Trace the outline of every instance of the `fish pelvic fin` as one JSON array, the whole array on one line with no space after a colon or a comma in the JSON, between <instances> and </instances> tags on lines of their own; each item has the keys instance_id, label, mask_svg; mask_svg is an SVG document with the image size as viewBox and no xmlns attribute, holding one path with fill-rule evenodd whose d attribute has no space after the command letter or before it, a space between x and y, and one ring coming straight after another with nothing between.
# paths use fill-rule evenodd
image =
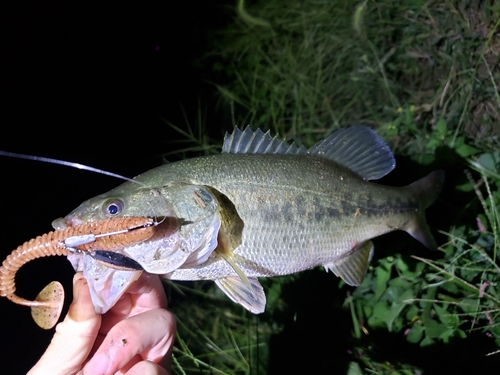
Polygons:
<instances>
[{"instance_id":1,"label":"fish pelvic fin","mask_svg":"<svg viewBox=\"0 0 500 375\"><path fill-rule=\"evenodd\" d=\"M424 216L425 210L427 208L436 200L444 184L444 171L438 170L431 173L425 177L405 187L407 188L412 196L416 196L419 204L419 208L416 214L404 229L409 234L428 248L432 250L437 249L437 245L435 240L431 233Z\"/></svg>"},{"instance_id":2,"label":"fish pelvic fin","mask_svg":"<svg viewBox=\"0 0 500 375\"><path fill-rule=\"evenodd\" d=\"M343 258L324 265L325 269L333 272L337 276L343 279L349 286L359 286L362 282L367 272L373 254L374 246L372 241L366 241L355 247L353 251Z\"/></svg>"},{"instance_id":3,"label":"fish pelvic fin","mask_svg":"<svg viewBox=\"0 0 500 375\"><path fill-rule=\"evenodd\" d=\"M247 278L251 288L250 290L245 282L238 276L230 276L220 279L216 279L215 282L220 289L234 302L240 304L252 313L257 314L264 312L266 303L266 296L262 287L257 278Z\"/></svg>"}]
</instances>

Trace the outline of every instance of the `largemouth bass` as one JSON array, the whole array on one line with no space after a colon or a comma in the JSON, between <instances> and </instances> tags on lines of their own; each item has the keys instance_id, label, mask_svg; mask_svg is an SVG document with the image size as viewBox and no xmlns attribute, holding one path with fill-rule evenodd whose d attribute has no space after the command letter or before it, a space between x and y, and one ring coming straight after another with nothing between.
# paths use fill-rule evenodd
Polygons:
<instances>
[{"instance_id":1,"label":"largemouth bass","mask_svg":"<svg viewBox=\"0 0 500 375\"><path fill-rule=\"evenodd\" d=\"M124 249L123 254L137 261L145 270L173 280L213 280L234 301L255 313L264 312L266 299L258 278L285 275L320 266L340 277L349 285L356 286L362 282L373 253L372 238L396 230L404 230L430 249L437 247L425 221L424 210L434 202L442 187L444 176L443 171L436 171L406 187L383 186L368 181L383 177L395 167L395 160L388 146L372 129L360 125L339 130L309 149L288 144L258 130L254 132L249 128L226 136L221 154L190 159L160 166L136 177L135 182L127 182L108 192L85 202L64 218L53 222L55 229L116 216L151 216L167 218L163 229L149 241ZM105 299L99 296L103 289L125 290L134 272L106 269L88 257L72 260L75 268L86 271L93 279L89 281L95 305L100 305L103 313L120 296L119 292L106 293Z\"/></svg>"}]
</instances>

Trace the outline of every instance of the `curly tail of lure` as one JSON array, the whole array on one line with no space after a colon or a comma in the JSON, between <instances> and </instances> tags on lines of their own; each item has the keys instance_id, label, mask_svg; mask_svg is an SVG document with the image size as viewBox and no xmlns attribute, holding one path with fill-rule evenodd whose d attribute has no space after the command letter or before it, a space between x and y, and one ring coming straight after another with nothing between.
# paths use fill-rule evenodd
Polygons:
<instances>
[{"instance_id":1,"label":"curly tail of lure","mask_svg":"<svg viewBox=\"0 0 500 375\"><path fill-rule=\"evenodd\" d=\"M33 320L42 328L51 329L57 322L61 313L64 301L64 290L61 284L55 281L47 285L39 294L34 301L30 301L16 295L15 276L18 270L29 261L46 256L67 255L73 252L90 252L94 250L116 251L148 239L153 235L156 223L153 219L142 217L121 217L86 223L50 232L26 242L11 253L4 261L0 269L0 296L6 297L15 303L31 307Z\"/></svg>"}]
</instances>

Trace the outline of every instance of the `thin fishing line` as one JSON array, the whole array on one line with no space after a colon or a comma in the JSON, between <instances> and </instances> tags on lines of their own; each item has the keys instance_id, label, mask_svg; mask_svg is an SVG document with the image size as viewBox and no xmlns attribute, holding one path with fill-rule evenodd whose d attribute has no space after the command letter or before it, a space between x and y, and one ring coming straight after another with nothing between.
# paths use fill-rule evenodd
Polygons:
<instances>
[{"instance_id":1,"label":"thin fishing line","mask_svg":"<svg viewBox=\"0 0 500 375\"><path fill-rule=\"evenodd\" d=\"M133 182L141 185L146 186L145 184L139 181L117 174L85 165L78 163L72 162L51 158L36 156L4 151L0 150L0 156L4 156L24 159L37 161L66 166L97 173L106 175L112 177L118 178L123 180Z\"/></svg>"}]
</instances>

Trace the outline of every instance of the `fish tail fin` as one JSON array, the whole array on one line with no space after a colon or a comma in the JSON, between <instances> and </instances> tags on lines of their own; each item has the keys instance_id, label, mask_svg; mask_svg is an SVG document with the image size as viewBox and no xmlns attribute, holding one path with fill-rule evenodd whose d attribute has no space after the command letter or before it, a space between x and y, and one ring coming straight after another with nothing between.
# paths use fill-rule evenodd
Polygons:
<instances>
[{"instance_id":1,"label":"fish tail fin","mask_svg":"<svg viewBox=\"0 0 500 375\"><path fill-rule=\"evenodd\" d=\"M437 245L435 240L430 231L425 219L425 209L429 207L437 198L441 190L444 183L444 171L438 170L431 173L425 177L405 187L411 192L412 196L418 197L419 208L414 217L408 224L408 226L404 230L428 248L432 250L437 249Z\"/></svg>"}]
</instances>

